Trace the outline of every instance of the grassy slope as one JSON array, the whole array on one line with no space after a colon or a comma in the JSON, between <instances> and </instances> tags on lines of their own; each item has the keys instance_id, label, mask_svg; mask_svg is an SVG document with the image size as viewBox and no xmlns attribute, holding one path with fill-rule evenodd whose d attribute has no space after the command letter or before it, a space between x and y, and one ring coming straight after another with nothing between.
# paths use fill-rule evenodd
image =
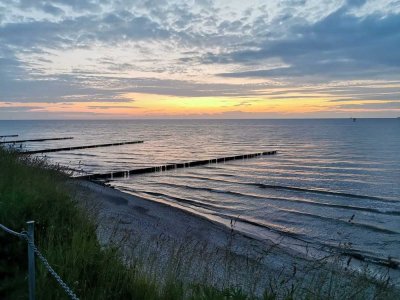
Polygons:
<instances>
[{"instance_id":1,"label":"grassy slope","mask_svg":"<svg viewBox=\"0 0 400 300\"><path fill-rule=\"evenodd\" d=\"M39 160L28 160L22 162L15 158L15 154L5 152L0 149L0 222L19 231L24 228L26 220L36 220L36 240L39 247L64 280L84 299L128 298L135 296L145 296L149 298L157 298L157 293L150 283L138 280L134 273L124 268L112 250L101 251L95 236L95 228L75 206L69 197L64 185L65 179L62 174L47 167ZM0 258L5 256L6 260L1 260L0 269L1 275L0 298L19 299L26 299L27 293L25 276L26 272L26 244L11 236L1 233L0 238L1 248ZM38 268L37 281L37 293L38 299L65 299L64 293L44 269L41 264L37 263Z\"/></svg>"},{"instance_id":2,"label":"grassy slope","mask_svg":"<svg viewBox=\"0 0 400 300\"><path fill-rule=\"evenodd\" d=\"M73 202L70 197L65 184L66 177L55 169L46 165L43 161L29 159L19 160L15 154L0 149L0 223L18 231L26 229L25 220L36 220L35 241L41 251L64 280L76 293L82 299L175 299L182 298L183 292L182 285L178 283L171 284L161 288L149 279L124 266L121 262L115 250L111 249L101 249L96 239L95 226ZM0 230L0 299L27 299L27 280L26 243ZM64 292L37 260L37 299L67 299ZM210 298L224 298L224 292L219 292L211 288L192 287L191 293L194 298L203 298L206 294L210 294Z\"/></svg>"},{"instance_id":3,"label":"grassy slope","mask_svg":"<svg viewBox=\"0 0 400 300\"><path fill-rule=\"evenodd\" d=\"M36 243L41 251L64 280L76 293L82 299L180 299L184 298L195 299L253 299L234 289L219 291L209 286L191 286L175 282L161 287L150 278L132 268L123 265L115 249L101 249L96 239L95 226L87 217L84 212L75 205L65 184L67 177L53 167L46 165L44 161L27 158L21 159L15 154L0 148L0 223L18 231L25 229L25 221L36 220ZM27 280L26 243L0 230L0 299L27 299ZM37 299L67 299L65 293L37 260ZM302 295L301 298L317 299L326 297L314 289ZM266 294L264 299L274 299L273 294ZM363 294L354 296L362 296L353 298L363 299ZM291 298L290 292L287 298Z\"/></svg>"}]
</instances>

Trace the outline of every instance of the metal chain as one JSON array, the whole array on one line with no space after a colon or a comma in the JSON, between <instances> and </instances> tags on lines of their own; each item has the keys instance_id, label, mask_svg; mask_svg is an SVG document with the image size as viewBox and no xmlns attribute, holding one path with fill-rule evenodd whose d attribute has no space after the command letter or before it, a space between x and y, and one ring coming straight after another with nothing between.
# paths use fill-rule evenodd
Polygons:
<instances>
[{"instance_id":1,"label":"metal chain","mask_svg":"<svg viewBox=\"0 0 400 300\"><path fill-rule=\"evenodd\" d=\"M27 232L24 231L20 233L14 231L1 224L0 225L0 229L2 229L8 233L18 237L23 238L26 240L29 245L34 251L37 256L42 262L51 275L55 278L58 283L64 290L72 300L79 300L79 299L75 294L66 284L50 265L45 257L43 256L34 243L29 237L27 233Z\"/></svg>"},{"instance_id":2,"label":"metal chain","mask_svg":"<svg viewBox=\"0 0 400 300\"><path fill-rule=\"evenodd\" d=\"M58 283L64 290L69 296L71 299L75 300L79 300L79 299L76 295L66 284L61 278L50 265L46 258L44 257L35 245L29 238L26 234L25 237L28 243L33 249L37 256L42 262L51 275L55 278Z\"/></svg>"},{"instance_id":3,"label":"metal chain","mask_svg":"<svg viewBox=\"0 0 400 300\"><path fill-rule=\"evenodd\" d=\"M2 224L0 224L0 228L7 232L8 233L18 237L24 238L26 235L27 234L23 232L21 233L16 232L10 229Z\"/></svg>"}]
</instances>

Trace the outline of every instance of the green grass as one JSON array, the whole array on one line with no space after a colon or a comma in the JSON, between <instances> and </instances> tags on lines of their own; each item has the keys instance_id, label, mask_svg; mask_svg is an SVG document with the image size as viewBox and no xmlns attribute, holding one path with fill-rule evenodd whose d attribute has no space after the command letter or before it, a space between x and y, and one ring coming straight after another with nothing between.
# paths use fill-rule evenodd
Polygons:
<instances>
[{"instance_id":1,"label":"green grass","mask_svg":"<svg viewBox=\"0 0 400 300\"><path fill-rule=\"evenodd\" d=\"M118 249L111 247L101 247L96 237L96 225L71 197L71 185L67 183L69 178L55 166L48 165L44 160L20 156L13 152L0 148L0 223L19 232L26 229L25 221L36 220L35 235L36 245L65 282L73 289L80 299L255 299L255 295L250 295L243 291L241 287L231 287L227 283L225 288L218 288L207 282L194 283L179 281L172 268L161 281L153 274L143 271L148 261L138 261L134 264L123 264ZM26 242L0 230L0 299L28 299L27 271L27 249ZM337 276L324 270L325 278L319 277L322 282L314 285L298 281L295 287L292 282L288 288L282 285L288 282L274 278L279 284L266 286L263 299L276 299L276 295L281 295L285 299L303 298L308 299L338 299L343 297L339 290ZM361 299L374 298L391 299L392 295L388 286L379 282L373 284L358 276L352 283L357 288L353 288L343 298ZM65 293L37 259L37 277L36 281L37 299L68 299Z\"/></svg>"}]
</instances>

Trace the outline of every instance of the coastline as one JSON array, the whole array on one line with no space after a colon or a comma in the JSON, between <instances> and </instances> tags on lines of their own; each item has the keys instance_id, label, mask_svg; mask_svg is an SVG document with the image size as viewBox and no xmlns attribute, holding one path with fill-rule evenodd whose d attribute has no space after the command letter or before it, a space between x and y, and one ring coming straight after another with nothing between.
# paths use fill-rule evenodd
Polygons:
<instances>
[{"instance_id":1,"label":"coastline","mask_svg":"<svg viewBox=\"0 0 400 300\"><path fill-rule=\"evenodd\" d=\"M128 262L140 251L133 249L132 244L136 247L140 245L148 247L147 251L159 252L160 256L156 260L159 268L168 268L168 261L162 261L168 257L166 252L173 251L180 247L180 259L186 260L190 256L190 262L198 267L199 262L208 265L207 271L209 276L210 284L216 284L229 278L232 284L243 284L243 278L250 275L248 284L255 279L252 272L256 269L260 274L258 280L260 285L254 288L260 292L265 288L265 281L269 279L262 274L280 274L281 278L288 278L293 277L293 271L298 276L303 277L310 262L306 257L296 253L291 253L278 245L268 241L261 241L238 232L233 227L229 228L220 223L168 204L143 198L92 182L81 180L76 180L77 191L75 197L96 220L98 239L102 245L117 245L122 250L123 256ZM198 274L192 274L194 270L186 270L186 274L180 274L184 277L189 276L191 282L198 280L203 281L205 277ZM200 255L197 259L193 255L193 251L198 251ZM203 261L204 254L209 261ZM228 267L225 260L230 260ZM228 272L235 274L234 278Z\"/></svg>"},{"instance_id":2,"label":"coastline","mask_svg":"<svg viewBox=\"0 0 400 300\"><path fill-rule=\"evenodd\" d=\"M133 196L111 188L85 181L78 181L67 177L60 167L32 157L23 158L13 151L8 151L0 148L0 191L3 196L1 200L0 223L16 230L24 230L25 220L36 220L35 243L66 283L83 299L266 299L310 299L344 299L356 294L359 299L392 299L398 291L387 277L372 278L366 273L343 271L341 260L310 261L275 244L251 238L237 232L234 222L228 227L164 203ZM0 282L0 298L9 299L21 298L26 292L26 267L21 257L26 256L26 244L0 232L0 238L6 247L0 247L1 257L10 258L0 260L0 268L8 271ZM37 278L37 291L40 299L61 299L65 292L55 281L50 280L47 270L38 267Z\"/></svg>"},{"instance_id":3,"label":"coastline","mask_svg":"<svg viewBox=\"0 0 400 300\"><path fill-rule=\"evenodd\" d=\"M154 262L151 266L146 266L144 272L153 274L164 274L173 268L175 280L192 283L201 282L222 288L226 286L240 286L250 293L261 295L266 286L273 284L282 285L276 287L277 290L295 284L311 285L311 281L325 272L337 272L340 281L353 280L362 266L360 262L352 262L352 270L344 267L348 258L330 256L320 259L283 247L268 240L260 240L235 230L233 222L230 227L201 215L163 202L155 201L127 193L111 187L84 180L74 180L77 189L75 197L96 220L98 240L104 246L118 247L121 251L124 260L128 265L137 260ZM178 270L175 265L184 266ZM162 280L164 276L155 279ZM340 278L345 274L347 278Z\"/></svg>"}]
</instances>

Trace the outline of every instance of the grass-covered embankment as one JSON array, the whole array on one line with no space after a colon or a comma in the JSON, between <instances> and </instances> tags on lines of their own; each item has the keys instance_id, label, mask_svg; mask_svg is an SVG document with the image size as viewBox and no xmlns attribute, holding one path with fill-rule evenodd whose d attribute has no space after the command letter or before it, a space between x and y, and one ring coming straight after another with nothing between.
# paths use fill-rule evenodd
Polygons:
<instances>
[{"instance_id":1,"label":"grass-covered embankment","mask_svg":"<svg viewBox=\"0 0 400 300\"><path fill-rule=\"evenodd\" d=\"M43 160L19 156L13 152L0 148L0 223L17 231L26 229L25 221L32 220L36 221L35 234L36 244L56 271L81 299L181 299L184 292L181 283L175 283L160 287L152 280L130 268L123 265L116 250L101 248L96 238L95 225L76 204L71 198L66 176L55 167L47 164ZM27 247L26 242L0 230L0 299L27 299L28 294L27 273ZM67 299L66 294L37 259L36 289L38 299ZM203 298L207 293L212 298L224 298L225 292L219 292L211 288L203 287L192 287L190 293L195 298Z\"/></svg>"},{"instance_id":2,"label":"grass-covered embankment","mask_svg":"<svg viewBox=\"0 0 400 300\"><path fill-rule=\"evenodd\" d=\"M66 176L54 168L49 166L42 160L26 158L21 159L14 153L0 149L0 223L16 230L26 229L25 220L35 220L36 224L35 239L39 248L59 274L82 299L104 299L111 298L120 299L132 297L143 297L156 298L157 292L154 286L144 280L140 280L132 271L124 268L114 251L109 249L101 250L96 238L94 226L75 205L71 199L65 185ZM27 283L26 279L27 269L26 242L0 231L0 277L0 299L27 299ZM65 299L65 293L37 260L37 299Z\"/></svg>"}]
</instances>

